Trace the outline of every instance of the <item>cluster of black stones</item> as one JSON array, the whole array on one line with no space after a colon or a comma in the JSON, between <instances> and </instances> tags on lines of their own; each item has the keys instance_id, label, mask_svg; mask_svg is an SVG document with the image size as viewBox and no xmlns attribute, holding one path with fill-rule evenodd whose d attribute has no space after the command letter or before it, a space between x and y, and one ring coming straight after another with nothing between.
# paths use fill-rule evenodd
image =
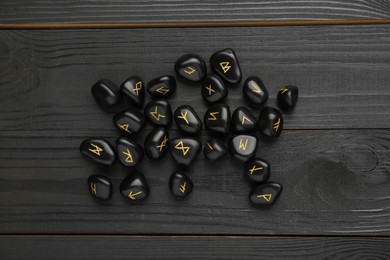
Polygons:
<instances>
[{"instance_id":1,"label":"cluster of black stones","mask_svg":"<svg viewBox=\"0 0 390 260\"><path fill-rule=\"evenodd\" d=\"M229 95L227 86L239 84L243 78L237 57L231 48L215 52L210 58L211 74L207 74L206 62L198 55L188 54L179 58L174 67L176 74L188 82L202 84L201 92L204 99L209 105L202 121L193 107L186 105L179 106L172 114L172 108L168 100L177 89L175 77L168 75L152 79L145 88L142 79L136 76L130 77L119 87L107 79L99 80L92 88L92 94L99 106L105 111L110 111L125 98L133 107L114 115L113 124L124 134L117 139L115 149L105 138L88 138L81 143L79 152L99 165L110 166L118 159L123 166L131 168L136 167L145 155L152 160L159 160L170 151L172 158L180 165L188 166L194 161L202 149L202 145L196 136L202 131L204 125L208 131L216 133L218 137L209 137L203 148L205 158L209 160L219 160L229 152L232 157L245 163L244 173L254 185L249 194L249 200L256 205L273 205L282 191L282 185L275 182L268 182L270 175L270 165L266 160L256 157L258 139L254 132L258 131L267 138L276 138L281 134L283 127L283 115L277 108L264 106L268 98L268 92L260 78L254 76L247 78L242 87L244 98L250 106L261 109L258 119L246 106L239 107L231 114L229 106L221 102ZM132 202L141 201L148 197L150 190L145 175L134 169L120 184L120 193ZM93 175L88 178L88 186L92 196L101 201L109 200L112 193L112 183L108 177L101 175ZM194 186L190 178L182 171L174 171L169 180L169 189L175 197L185 197L190 194ZM279 89L277 100L280 108L286 111L294 109L298 98L298 88L294 86L286 86ZM141 131L146 123L147 119L156 127L146 136L143 147L130 138ZM173 138L169 137L168 128L173 120L184 136ZM141 111L145 98L145 90L151 95L152 99ZM220 136L229 136L228 145Z\"/></svg>"}]
</instances>

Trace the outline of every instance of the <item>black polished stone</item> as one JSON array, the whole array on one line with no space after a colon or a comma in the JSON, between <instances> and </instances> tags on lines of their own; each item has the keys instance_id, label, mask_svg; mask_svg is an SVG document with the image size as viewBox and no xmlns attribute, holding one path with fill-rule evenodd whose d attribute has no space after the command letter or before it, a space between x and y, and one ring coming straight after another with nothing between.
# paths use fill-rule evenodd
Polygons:
<instances>
[{"instance_id":1,"label":"black polished stone","mask_svg":"<svg viewBox=\"0 0 390 260\"><path fill-rule=\"evenodd\" d=\"M145 97L145 87L143 82L140 77L136 76L133 76L124 81L121 86L120 89L125 97L134 105L136 106L140 106L144 103Z\"/></svg>"},{"instance_id":2,"label":"black polished stone","mask_svg":"<svg viewBox=\"0 0 390 260\"><path fill-rule=\"evenodd\" d=\"M199 82L203 81L205 77L207 72L207 68L205 62L199 55L193 54L187 54L182 56L177 60L177 61L174 68L176 73L181 77L192 82Z\"/></svg>"},{"instance_id":3,"label":"black polished stone","mask_svg":"<svg viewBox=\"0 0 390 260\"><path fill-rule=\"evenodd\" d=\"M225 85L221 79L217 76L212 74L207 76L202 86L202 95L204 99L205 100L210 103L214 103L220 101L227 97L228 91Z\"/></svg>"},{"instance_id":4,"label":"black polished stone","mask_svg":"<svg viewBox=\"0 0 390 260\"><path fill-rule=\"evenodd\" d=\"M259 129L262 134L269 137L277 137L281 134L283 127L283 118L281 112L277 109L270 107L265 107L261 112L259 118Z\"/></svg>"},{"instance_id":5,"label":"black polished stone","mask_svg":"<svg viewBox=\"0 0 390 260\"><path fill-rule=\"evenodd\" d=\"M128 176L121 182L120 187L120 192L122 196L133 202L141 201L147 198L149 194L150 190L146 179L142 173L137 171L133 171L128 174Z\"/></svg>"},{"instance_id":6,"label":"black polished stone","mask_svg":"<svg viewBox=\"0 0 390 260\"><path fill-rule=\"evenodd\" d=\"M110 166L114 164L116 157L116 155L113 146L106 140L102 138L88 138L83 141L80 146L80 153L86 157L99 164L105 166Z\"/></svg>"},{"instance_id":7,"label":"black polished stone","mask_svg":"<svg viewBox=\"0 0 390 260\"><path fill-rule=\"evenodd\" d=\"M229 146L229 151L231 155L237 159L238 159L245 162L251 159L255 156L257 148L257 137L250 135L236 135L230 139Z\"/></svg>"},{"instance_id":8,"label":"black polished stone","mask_svg":"<svg viewBox=\"0 0 390 260\"><path fill-rule=\"evenodd\" d=\"M170 97L175 91L176 89L176 81L174 77L169 75L164 76L152 79L152 80L148 82L148 86L147 90L150 95L155 97L166 98Z\"/></svg>"},{"instance_id":9,"label":"black polished stone","mask_svg":"<svg viewBox=\"0 0 390 260\"><path fill-rule=\"evenodd\" d=\"M231 119L230 109L226 104L222 103L218 103L213 105L209 107L205 114L204 119L204 123L206 128L213 131L223 133L229 133L230 129L230 125Z\"/></svg>"},{"instance_id":10,"label":"black polished stone","mask_svg":"<svg viewBox=\"0 0 390 260\"><path fill-rule=\"evenodd\" d=\"M158 126L167 126L171 123L172 119L172 110L170 104L165 100L155 100L157 101L152 101L146 105L144 111L144 115L154 124Z\"/></svg>"},{"instance_id":11,"label":"black polished stone","mask_svg":"<svg viewBox=\"0 0 390 260\"><path fill-rule=\"evenodd\" d=\"M250 191L249 195L249 199L253 204L257 205L266 206L270 206L274 204L277 200L282 191L282 185L277 183L271 182L262 184L256 186Z\"/></svg>"},{"instance_id":12,"label":"black polished stone","mask_svg":"<svg viewBox=\"0 0 390 260\"><path fill-rule=\"evenodd\" d=\"M176 137L178 138L171 139L170 142L170 152L174 160L178 163L182 165L188 166L189 165L193 162L199 153L201 149L201 144L199 140L195 138L189 137Z\"/></svg>"},{"instance_id":13,"label":"black polished stone","mask_svg":"<svg viewBox=\"0 0 390 260\"><path fill-rule=\"evenodd\" d=\"M227 83L232 84L237 84L241 81L242 77L240 66L236 56L232 49L224 49L213 54L210 59L210 65L212 69L221 79Z\"/></svg>"},{"instance_id":14,"label":"black polished stone","mask_svg":"<svg viewBox=\"0 0 390 260\"><path fill-rule=\"evenodd\" d=\"M189 177L183 173L181 172L176 171L170 176L169 183L169 188L172 194L177 197L185 197L190 194L193 188L193 183Z\"/></svg>"},{"instance_id":15,"label":"black polished stone","mask_svg":"<svg viewBox=\"0 0 390 260\"><path fill-rule=\"evenodd\" d=\"M293 110L295 107L297 103L298 97L298 88L295 86L288 86L281 88L278 93L277 99L279 107L284 110Z\"/></svg>"},{"instance_id":16,"label":"black polished stone","mask_svg":"<svg viewBox=\"0 0 390 260\"><path fill-rule=\"evenodd\" d=\"M121 102L122 98L121 91L120 93L120 88L114 83L109 80L105 79L101 79L92 86L91 90L92 94L96 101L99 106L106 112L111 112L112 109Z\"/></svg>"},{"instance_id":17,"label":"black polished stone","mask_svg":"<svg viewBox=\"0 0 390 260\"><path fill-rule=\"evenodd\" d=\"M264 84L260 78L252 76L247 79L243 85L242 91L243 91L244 98L248 101L250 105L254 106L258 106L262 105L267 101L268 97L268 92L264 85Z\"/></svg>"},{"instance_id":18,"label":"black polished stone","mask_svg":"<svg viewBox=\"0 0 390 260\"><path fill-rule=\"evenodd\" d=\"M111 198L112 192L112 184L109 178L101 175L91 175L88 179L88 186L91 196L98 200L103 201L109 200Z\"/></svg>"},{"instance_id":19,"label":"black polished stone","mask_svg":"<svg viewBox=\"0 0 390 260\"><path fill-rule=\"evenodd\" d=\"M147 157L153 160L156 160L161 158L166 155L167 152L169 147L169 135L167 130L163 127L158 127L150 132L145 139L144 146L144 150Z\"/></svg>"},{"instance_id":20,"label":"black polished stone","mask_svg":"<svg viewBox=\"0 0 390 260\"><path fill-rule=\"evenodd\" d=\"M270 164L266 161L260 158L253 158L253 159L247 162L245 166L245 173L251 181L255 182L260 183L264 182L268 180L270 176Z\"/></svg>"},{"instance_id":21,"label":"black polished stone","mask_svg":"<svg viewBox=\"0 0 390 260\"><path fill-rule=\"evenodd\" d=\"M251 132L257 130L258 125L257 124L257 119L249 109L245 107L238 107L233 113L231 123L232 121L232 128L234 132L242 133L245 132Z\"/></svg>"},{"instance_id":22,"label":"black polished stone","mask_svg":"<svg viewBox=\"0 0 390 260\"><path fill-rule=\"evenodd\" d=\"M204 147L204 155L206 159L211 160L217 160L225 156L227 152L227 147L223 141L219 139L215 138L209 138L206 143Z\"/></svg>"},{"instance_id":23,"label":"black polished stone","mask_svg":"<svg viewBox=\"0 0 390 260\"><path fill-rule=\"evenodd\" d=\"M179 107L178 107L174 113L174 117L176 124L180 130L181 130L186 133L193 134L199 133L202 129L203 124L201 120L198 116L195 110L191 107L187 105L183 105Z\"/></svg>"},{"instance_id":24,"label":"black polished stone","mask_svg":"<svg viewBox=\"0 0 390 260\"><path fill-rule=\"evenodd\" d=\"M121 137L117 139L116 144L117 151L118 155L118 158L121 164L126 167L133 167L138 165L139 164L143 157L143 152L142 147L133 141L125 137Z\"/></svg>"},{"instance_id":25,"label":"black polished stone","mask_svg":"<svg viewBox=\"0 0 390 260\"><path fill-rule=\"evenodd\" d=\"M146 121L144 115L139 111L134 109L130 109L119 113L114 116L113 118L113 122L116 127L122 132L130 135L138 133L144 126Z\"/></svg>"}]
</instances>

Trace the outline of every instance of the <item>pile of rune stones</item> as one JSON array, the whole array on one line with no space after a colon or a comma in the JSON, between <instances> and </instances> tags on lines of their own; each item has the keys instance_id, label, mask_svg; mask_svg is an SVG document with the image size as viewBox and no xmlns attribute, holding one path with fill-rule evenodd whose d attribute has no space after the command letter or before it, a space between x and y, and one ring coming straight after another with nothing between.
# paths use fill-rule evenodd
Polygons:
<instances>
[{"instance_id":1,"label":"pile of rune stones","mask_svg":"<svg viewBox=\"0 0 390 260\"><path fill-rule=\"evenodd\" d=\"M105 111L109 111L125 99L132 104L131 108L114 115L113 123L123 135L116 140L116 150L105 138L87 138L80 144L80 151L82 155L101 165L112 166L117 158L124 167L136 167L141 161L145 153L151 160L162 159L169 151L172 157L179 165L188 166L193 162L202 149L202 144L196 137L202 130L203 124L195 109L188 105L179 106L173 113L168 100L176 90L176 79L172 76L168 75L153 79L147 85L146 90L153 99L145 107L143 112L140 111L145 99L145 87L143 81L137 76L130 77L119 87L107 79L102 79L93 85L92 94L99 106ZM203 148L205 158L212 161L222 158L229 152L231 156L246 163L244 173L254 185L249 194L249 200L256 205L273 205L282 191L282 185L274 182L267 182L270 176L270 164L263 159L255 157L259 139L253 132L258 131L267 138L276 138L281 134L283 127L283 115L277 108L263 107L268 98L268 92L261 80L254 76L247 78L242 87L243 97L252 108L262 108L258 120L249 109L245 107L238 107L232 115L228 106L221 102L227 97L228 91L227 86L239 84L243 78L236 55L232 49L224 49L213 54L210 59L212 74L207 74L206 62L200 56L193 54L186 54L178 59L174 68L177 75L190 83L202 83L201 92L204 99L210 105L205 113L203 122L206 129L221 136L230 135L227 146L224 140L214 137L209 137ZM150 192L146 178L141 172L134 170L120 183L120 193L126 198L134 202L141 201L147 198ZM108 201L112 196L112 183L108 177L101 175L93 175L88 178L88 186L91 195L99 201ZM169 189L175 197L185 197L190 194L194 186L190 178L182 171L174 171L169 180ZM298 98L298 88L294 86L286 86L279 89L277 99L279 107L286 111L294 109ZM156 127L146 136L143 148L130 138L143 129L147 119ZM173 119L184 136L170 139L168 129Z\"/></svg>"}]
</instances>

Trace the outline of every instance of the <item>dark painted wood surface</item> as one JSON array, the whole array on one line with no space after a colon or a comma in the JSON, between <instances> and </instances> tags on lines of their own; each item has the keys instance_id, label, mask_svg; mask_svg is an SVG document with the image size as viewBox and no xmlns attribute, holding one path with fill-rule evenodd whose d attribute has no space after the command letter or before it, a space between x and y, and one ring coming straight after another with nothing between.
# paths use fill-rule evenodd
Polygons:
<instances>
[{"instance_id":1,"label":"dark painted wood surface","mask_svg":"<svg viewBox=\"0 0 390 260\"><path fill-rule=\"evenodd\" d=\"M371 0L367 1L351 0L316 1L312 0L276 1L247 1L229 0L219 1L209 0L205 1L175 0L164 1L160 0L134 1L126 1L122 0L114 1L90 0L68 1L28 0L15 1L9 0L1 0L0 5L0 23L10 24L15 23L122 23L188 22L223 22L252 21L294 21L317 20L351 20L390 19L390 5L388 0Z\"/></svg>"}]
</instances>

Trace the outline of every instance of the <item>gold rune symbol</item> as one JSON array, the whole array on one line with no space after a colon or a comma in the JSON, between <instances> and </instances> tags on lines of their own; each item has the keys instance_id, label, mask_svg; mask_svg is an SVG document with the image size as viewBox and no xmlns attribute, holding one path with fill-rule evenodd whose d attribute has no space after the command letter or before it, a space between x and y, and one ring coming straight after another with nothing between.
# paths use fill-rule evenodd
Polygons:
<instances>
[{"instance_id":1,"label":"gold rune symbol","mask_svg":"<svg viewBox=\"0 0 390 260\"><path fill-rule=\"evenodd\" d=\"M186 123L187 124L189 124L189 122L187 118L187 115L188 111L187 109L183 115L183 112L181 112L181 116L178 116L179 119L183 119Z\"/></svg>"},{"instance_id":2,"label":"gold rune symbol","mask_svg":"<svg viewBox=\"0 0 390 260\"><path fill-rule=\"evenodd\" d=\"M185 147L183 141L180 141L179 143L175 145L175 149L183 151L182 152L184 157L185 155L186 157L186 155L190 149L190 147L186 146Z\"/></svg>"},{"instance_id":3,"label":"gold rune symbol","mask_svg":"<svg viewBox=\"0 0 390 260\"><path fill-rule=\"evenodd\" d=\"M96 149L89 148L89 151L96 154L96 155L100 156L100 152L101 152L104 150L97 145L92 143L91 142L91 146L92 146Z\"/></svg>"},{"instance_id":4,"label":"gold rune symbol","mask_svg":"<svg viewBox=\"0 0 390 260\"><path fill-rule=\"evenodd\" d=\"M96 195L96 183L91 182L91 191L92 195Z\"/></svg>"},{"instance_id":5,"label":"gold rune symbol","mask_svg":"<svg viewBox=\"0 0 390 260\"><path fill-rule=\"evenodd\" d=\"M138 95L140 90L142 90L142 81L140 81L136 83L135 88L133 88L133 91L137 93L135 94Z\"/></svg>"},{"instance_id":6,"label":"gold rune symbol","mask_svg":"<svg viewBox=\"0 0 390 260\"><path fill-rule=\"evenodd\" d=\"M253 122L248 118L245 116L243 116L242 119L242 124L243 126L246 119L248 122L249 123Z\"/></svg>"},{"instance_id":7,"label":"gold rune symbol","mask_svg":"<svg viewBox=\"0 0 390 260\"><path fill-rule=\"evenodd\" d=\"M136 200L136 196L142 194L142 191L140 191L136 193L133 194L133 191L131 191L128 196L130 199L135 200Z\"/></svg>"},{"instance_id":8,"label":"gold rune symbol","mask_svg":"<svg viewBox=\"0 0 390 260\"><path fill-rule=\"evenodd\" d=\"M160 121L160 118L164 118L165 116L161 114L158 113L158 109L156 105L155 108L155 110L149 113L158 121Z\"/></svg>"},{"instance_id":9,"label":"gold rune symbol","mask_svg":"<svg viewBox=\"0 0 390 260\"><path fill-rule=\"evenodd\" d=\"M268 202L271 200L272 196L272 194L263 194L255 196L258 198L262 198Z\"/></svg>"},{"instance_id":10,"label":"gold rune symbol","mask_svg":"<svg viewBox=\"0 0 390 260\"><path fill-rule=\"evenodd\" d=\"M208 90L208 94L209 96L212 95L213 91L214 93L215 91L216 90L212 89L211 83L208 87L205 88Z\"/></svg>"},{"instance_id":11,"label":"gold rune symbol","mask_svg":"<svg viewBox=\"0 0 390 260\"><path fill-rule=\"evenodd\" d=\"M165 147L168 140L167 136L165 134L163 141L159 144L161 145L155 146L158 148L160 152L162 151L163 147Z\"/></svg>"},{"instance_id":12,"label":"gold rune symbol","mask_svg":"<svg viewBox=\"0 0 390 260\"><path fill-rule=\"evenodd\" d=\"M279 128L280 124L280 119L279 117L277 122L273 124L273 129L277 132Z\"/></svg>"},{"instance_id":13,"label":"gold rune symbol","mask_svg":"<svg viewBox=\"0 0 390 260\"><path fill-rule=\"evenodd\" d=\"M249 170L250 174L252 175L254 171L263 170L263 167L258 167L257 169L255 164L252 169Z\"/></svg>"},{"instance_id":14,"label":"gold rune symbol","mask_svg":"<svg viewBox=\"0 0 390 260\"><path fill-rule=\"evenodd\" d=\"M162 94L162 95L166 95L170 90L162 86L156 90L156 92Z\"/></svg>"},{"instance_id":15,"label":"gold rune symbol","mask_svg":"<svg viewBox=\"0 0 390 260\"><path fill-rule=\"evenodd\" d=\"M244 143L242 137L241 139L240 137L239 150L241 150L245 151L247 147L248 141L248 140L247 138L245 142Z\"/></svg>"},{"instance_id":16,"label":"gold rune symbol","mask_svg":"<svg viewBox=\"0 0 390 260\"><path fill-rule=\"evenodd\" d=\"M251 81L250 85L251 83L251 86L255 89L252 89L252 92L259 93L263 92L262 91L260 87L253 81Z\"/></svg>"},{"instance_id":17,"label":"gold rune symbol","mask_svg":"<svg viewBox=\"0 0 390 260\"><path fill-rule=\"evenodd\" d=\"M209 112L209 115L212 116L207 119L211 121L216 121L217 119L216 115L220 114L218 113L220 112Z\"/></svg>"},{"instance_id":18,"label":"gold rune symbol","mask_svg":"<svg viewBox=\"0 0 390 260\"><path fill-rule=\"evenodd\" d=\"M121 125L118 123L118 126L123 130L129 133L131 133L131 131L129 129L129 124L125 124Z\"/></svg>"},{"instance_id":19,"label":"gold rune symbol","mask_svg":"<svg viewBox=\"0 0 390 260\"><path fill-rule=\"evenodd\" d=\"M288 91L288 88L284 87L279 90L281 93L282 94L283 94Z\"/></svg>"},{"instance_id":20,"label":"gold rune symbol","mask_svg":"<svg viewBox=\"0 0 390 260\"><path fill-rule=\"evenodd\" d=\"M179 189L183 194L186 190L186 182L185 181L182 185L181 184Z\"/></svg>"},{"instance_id":21,"label":"gold rune symbol","mask_svg":"<svg viewBox=\"0 0 390 260\"><path fill-rule=\"evenodd\" d=\"M215 149L210 145L211 144L207 142L207 145L210 149L211 150Z\"/></svg>"},{"instance_id":22,"label":"gold rune symbol","mask_svg":"<svg viewBox=\"0 0 390 260\"><path fill-rule=\"evenodd\" d=\"M126 155L127 155L127 158L125 160L126 162L131 163L133 162L133 160L131 152L129 150L128 148L126 152L121 152Z\"/></svg>"},{"instance_id":23,"label":"gold rune symbol","mask_svg":"<svg viewBox=\"0 0 390 260\"><path fill-rule=\"evenodd\" d=\"M190 75L194 73L196 70L193 68L189 66L188 65L187 69L184 70L184 72Z\"/></svg>"},{"instance_id":24,"label":"gold rune symbol","mask_svg":"<svg viewBox=\"0 0 390 260\"><path fill-rule=\"evenodd\" d=\"M231 67L230 64L229 66L230 62L220 62L220 65L225 75L230 69Z\"/></svg>"}]
</instances>

